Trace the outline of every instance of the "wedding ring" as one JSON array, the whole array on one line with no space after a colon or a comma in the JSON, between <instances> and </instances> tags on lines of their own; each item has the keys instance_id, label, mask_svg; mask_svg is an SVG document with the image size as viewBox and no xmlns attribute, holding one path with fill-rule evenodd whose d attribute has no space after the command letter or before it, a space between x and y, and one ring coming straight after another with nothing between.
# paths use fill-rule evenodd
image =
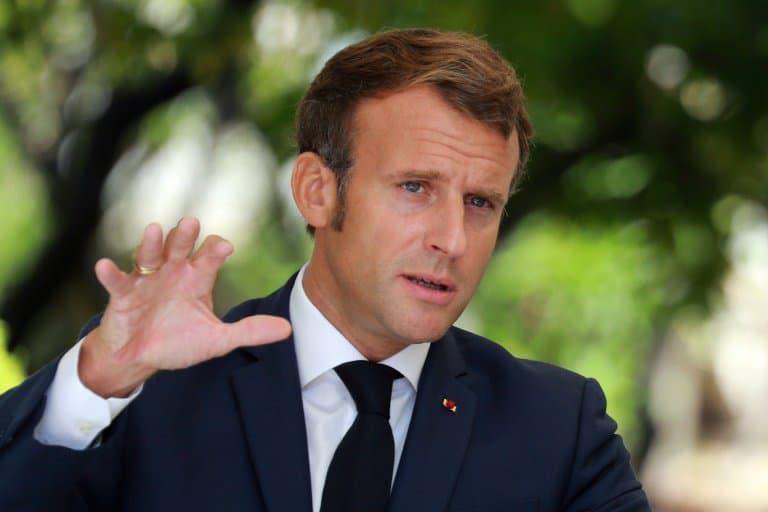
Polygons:
<instances>
[{"instance_id":1,"label":"wedding ring","mask_svg":"<svg viewBox=\"0 0 768 512\"><path fill-rule=\"evenodd\" d=\"M143 266L137 263L134 263L135 270L141 275L145 276L150 275L156 272L159 269L155 269Z\"/></svg>"}]
</instances>

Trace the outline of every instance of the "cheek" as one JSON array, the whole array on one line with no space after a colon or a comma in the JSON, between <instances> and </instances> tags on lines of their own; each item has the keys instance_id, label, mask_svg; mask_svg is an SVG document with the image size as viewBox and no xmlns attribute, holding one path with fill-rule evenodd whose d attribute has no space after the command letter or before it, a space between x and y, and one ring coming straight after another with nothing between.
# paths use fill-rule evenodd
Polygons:
<instances>
[{"instance_id":1,"label":"cheek","mask_svg":"<svg viewBox=\"0 0 768 512\"><path fill-rule=\"evenodd\" d=\"M497 238L495 230L493 233L478 237L473 241L469 241L469 246L473 248L465 259L466 264L465 269L469 275L473 276L475 281L478 282L484 273L487 266L493 254Z\"/></svg>"},{"instance_id":2,"label":"cheek","mask_svg":"<svg viewBox=\"0 0 768 512\"><path fill-rule=\"evenodd\" d=\"M361 228L366 231L360 235L364 238L369 246L368 251L373 259L380 259L386 255L391 259L396 259L413 250L415 246L422 237L424 228L421 220L413 216L403 215L391 210L385 211L369 211L367 217L363 216L364 222Z\"/></svg>"}]
</instances>

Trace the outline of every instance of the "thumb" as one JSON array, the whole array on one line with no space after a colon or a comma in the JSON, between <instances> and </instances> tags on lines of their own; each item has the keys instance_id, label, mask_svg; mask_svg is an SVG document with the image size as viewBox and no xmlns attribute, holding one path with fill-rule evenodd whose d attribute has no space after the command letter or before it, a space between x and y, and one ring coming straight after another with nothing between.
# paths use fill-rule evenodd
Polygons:
<instances>
[{"instance_id":1,"label":"thumb","mask_svg":"<svg viewBox=\"0 0 768 512\"><path fill-rule=\"evenodd\" d=\"M255 346L275 342L285 339L290 335L292 330L291 325L287 320L281 317L266 315L254 315L242 319L234 323L230 323L224 324L226 342L228 346L226 350L229 351L242 346Z\"/></svg>"}]
</instances>

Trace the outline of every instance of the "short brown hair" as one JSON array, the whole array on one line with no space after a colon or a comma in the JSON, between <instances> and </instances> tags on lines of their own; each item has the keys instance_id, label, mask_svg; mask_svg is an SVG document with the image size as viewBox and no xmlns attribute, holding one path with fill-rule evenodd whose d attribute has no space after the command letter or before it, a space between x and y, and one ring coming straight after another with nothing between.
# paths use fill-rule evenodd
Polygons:
<instances>
[{"instance_id":1,"label":"short brown hair","mask_svg":"<svg viewBox=\"0 0 768 512\"><path fill-rule=\"evenodd\" d=\"M458 110L496 130L507 139L516 128L520 151L519 165L513 178L512 190L520 180L529 152L529 140L532 135L532 126L524 106L522 89L514 69L484 40L468 34L417 28L382 32L340 51L327 62L308 88L298 107L296 126L298 152L314 151L336 175L340 205L332 225L337 229L341 229L345 191L352 162L352 122L356 107L361 100L423 84L433 85L448 103Z\"/></svg>"}]
</instances>

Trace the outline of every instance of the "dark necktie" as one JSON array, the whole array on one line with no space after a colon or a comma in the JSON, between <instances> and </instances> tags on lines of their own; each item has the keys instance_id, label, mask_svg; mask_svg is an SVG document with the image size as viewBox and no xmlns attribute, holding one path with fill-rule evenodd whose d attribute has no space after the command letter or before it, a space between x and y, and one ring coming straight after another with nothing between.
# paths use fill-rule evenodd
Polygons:
<instances>
[{"instance_id":1,"label":"dark necktie","mask_svg":"<svg viewBox=\"0 0 768 512\"><path fill-rule=\"evenodd\" d=\"M321 512L383 512L387 510L394 460L394 441L389 421L392 386L393 380L402 377L400 373L387 366L367 361L353 361L337 366L335 370L348 389L356 404L358 414L354 422L336 449L327 474L322 497Z\"/></svg>"}]
</instances>

